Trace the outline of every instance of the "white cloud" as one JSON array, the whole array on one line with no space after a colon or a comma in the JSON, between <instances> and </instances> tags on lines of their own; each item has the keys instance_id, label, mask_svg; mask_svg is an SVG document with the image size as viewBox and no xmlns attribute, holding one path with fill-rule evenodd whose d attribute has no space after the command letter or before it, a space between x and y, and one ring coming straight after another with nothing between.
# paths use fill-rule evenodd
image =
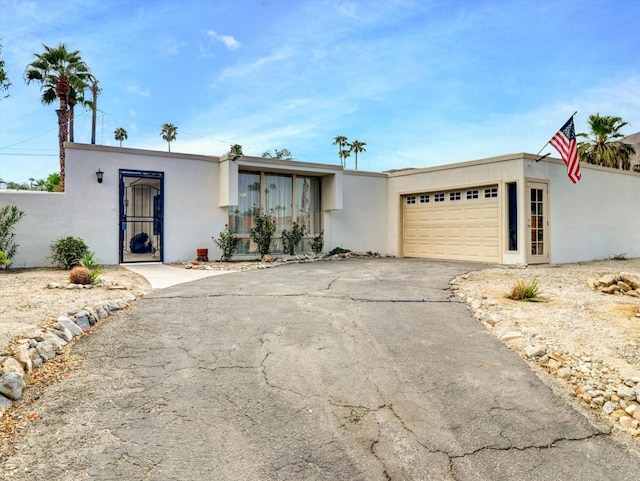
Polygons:
<instances>
[{"instance_id":1,"label":"white cloud","mask_svg":"<svg viewBox=\"0 0 640 481\"><path fill-rule=\"evenodd\" d=\"M224 69L220 75L220 80L225 80L231 78L243 77L259 73L265 66L288 59L293 56L294 52L291 48L285 46L274 51L268 56L259 58L251 63L245 64L239 64L235 66Z\"/></svg>"},{"instance_id":2,"label":"white cloud","mask_svg":"<svg viewBox=\"0 0 640 481\"><path fill-rule=\"evenodd\" d=\"M126 88L127 92L134 93L144 97L151 97L151 94L149 90L140 88L138 85L131 85Z\"/></svg>"},{"instance_id":3,"label":"white cloud","mask_svg":"<svg viewBox=\"0 0 640 481\"><path fill-rule=\"evenodd\" d=\"M219 34L212 30L207 30L205 34L215 41L223 43L229 50L235 50L240 47L240 43L232 36Z\"/></svg>"}]
</instances>

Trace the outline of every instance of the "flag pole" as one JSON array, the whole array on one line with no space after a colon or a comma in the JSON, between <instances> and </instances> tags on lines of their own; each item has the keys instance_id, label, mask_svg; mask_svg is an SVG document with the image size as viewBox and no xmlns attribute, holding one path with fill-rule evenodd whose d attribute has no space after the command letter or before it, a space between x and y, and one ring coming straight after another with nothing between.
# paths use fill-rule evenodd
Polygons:
<instances>
[{"instance_id":1,"label":"flag pole","mask_svg":"<svg viewBox=\"0 0 640 481\"><path fill-rule=\"evenodd\" d=\"M550 139L549 141L543 145L543 146L535 155L536 159L535 162L537 162L543 159L549 155L551 154L547 154L543 156L538 157L544 148L548 145L549 145ZM570 119L574 117L578 112L579 111L575 111L570 117Z\"/></svg>"}]
</instances>

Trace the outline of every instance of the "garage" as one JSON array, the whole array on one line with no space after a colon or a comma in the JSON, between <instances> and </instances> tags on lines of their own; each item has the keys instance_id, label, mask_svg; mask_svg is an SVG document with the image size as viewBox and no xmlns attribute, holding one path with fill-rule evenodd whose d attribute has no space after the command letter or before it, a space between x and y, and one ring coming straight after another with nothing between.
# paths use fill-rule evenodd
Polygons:
<instances>
[{"instance_id":1,"label":"garage","mask_svg":"<svg viewBox=\"0 0 640 481\"><path fill-rule=\"evenodd\" d=\"M464 189L407 194L402 196L403 213L402 236L403 256L410 257L479 261L484 262L500 262L499 190L497 184Z\"/></svg>"}]
</instances>

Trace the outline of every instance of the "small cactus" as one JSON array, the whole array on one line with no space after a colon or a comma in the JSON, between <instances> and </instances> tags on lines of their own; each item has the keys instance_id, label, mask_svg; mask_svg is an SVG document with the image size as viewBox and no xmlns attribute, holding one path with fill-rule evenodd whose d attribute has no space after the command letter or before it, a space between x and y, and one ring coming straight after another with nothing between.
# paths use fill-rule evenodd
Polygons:
<instances>
[{"instance_id":1,"label":"small cactus","mask_svg":"<svg viewBox=\"0 0 640 481\"><path fill-rule=\"evenodd\" d=\"M86 285L91 284L91 272L86 267L76 266L70 271L69 278L70 283L75 284L79 284Z\"/></svg>"}]
</instances>

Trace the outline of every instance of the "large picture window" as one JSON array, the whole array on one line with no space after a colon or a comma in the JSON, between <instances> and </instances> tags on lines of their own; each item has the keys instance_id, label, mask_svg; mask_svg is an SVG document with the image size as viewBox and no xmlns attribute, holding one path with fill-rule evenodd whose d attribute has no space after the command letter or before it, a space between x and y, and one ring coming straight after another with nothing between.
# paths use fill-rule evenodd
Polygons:
<instances>
[{"instance_id":1,"label":"large picture window","mask_svg":"<svg viewBox=\"0 0 640 481\"><path fill-rule=\"evenodd\" d=\"M273 252L280 252L282 248L281 235L284 229L290 230L294 222L305 225L306 231L305 240L319 235L322 230L321 189L321 180L317 177L288 174L279 174L264 172L252 172L240 171L238 177L238 206L229 206L229 229L239 237L238 254L253 252L255 247L250 240L250 231L252 224L252 208L259 208L276 218L277 227L272 248Z\"/></svg>"}]
</instances>

